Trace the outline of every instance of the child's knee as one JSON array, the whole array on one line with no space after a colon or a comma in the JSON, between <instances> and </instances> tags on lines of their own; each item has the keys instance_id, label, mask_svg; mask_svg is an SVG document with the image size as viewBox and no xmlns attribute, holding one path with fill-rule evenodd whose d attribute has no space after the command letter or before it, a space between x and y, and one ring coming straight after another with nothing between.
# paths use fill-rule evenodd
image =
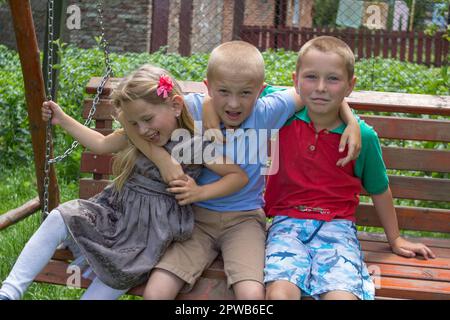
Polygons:
<instances>
[{"instance_id":1,"label":"child's knee","mask_svg":"<svg viewBox=\"0 0 450 320\"><path fill-rule=\"evenodd\" d=\"M265 298L265 291L264 286L260 283L256 281L242 281L233 285L233 289L237 300L264 300Z\"/></svg>"},{"instance_id":2,"label":"child's knee","mask_svg":"<svg viewBox=\"0 0 450 320\"><path fill-rule=\"evenodd\" d=\"M155 269L151 274L144 291L143 298L146 300L171 300L175 299L185 282L180 278L173 274L167 271L160 269Z\"/></svg>"},{"instance_id":3,"label":"child's knee","mask_svg":"<svg viewBox=\"0 0 450 320\"><path fill-rule=\"evenodd\" d=\"M301 297L301 292L299 288L293 284L287 281L275 281L267 286L266 291L266 300L299 300Z\"/></svg>"},{"instance_id":4,"label":"child's knee","mask_svg":"<svg viewBox=\"0 0 450 320\"><path fill-rule=\"evenodd\" d=\"M356 296L350 292L344 291L336 290L334 291L330 291L325 293L321 295L321 299L324 300L358 300L357 296Z\"/></svg>"},{"instance_id":5,"label":"child's knee","mask_svg":"<svg viewBox=\"0 0 450 320\"><path fill-rule=\"evenodd\" d=\"M53 225L53 224L58 223L63 223L64 225L64 221L61 214L58 210L54 209L47 215L47 216L44 221L44 223L49 223Z\"/></svg>"}]
</instances>

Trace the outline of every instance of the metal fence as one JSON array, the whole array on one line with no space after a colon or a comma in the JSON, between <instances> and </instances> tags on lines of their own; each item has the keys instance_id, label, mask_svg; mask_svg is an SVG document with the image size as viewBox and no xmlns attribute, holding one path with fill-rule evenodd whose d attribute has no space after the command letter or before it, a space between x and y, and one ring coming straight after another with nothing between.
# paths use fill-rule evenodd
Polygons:
<instances>
[{"instance_id":1,"label":"metal fence","mask_svg":"<svg viewBox=\"0 0 450 320\"><path fill-rule=\"evenodd\" d=\"M445 0L441 2L433 0L384 0L373 1L351 0L169 0L153 0L150 51L156 51L162 46L166 46L170 52L178 52L184 55L200 52L210 52L217 44L234 39L241 39L253 43L261 50L281 48L296 51L307 41L313 37L326 34L341 38L349 44L358 58L380 57L391 58L441 67L449 51L448 40L444 40L449 18L449 2ZM428 34L426 30L433 30L434 34Z\"/></svg>"}]
</instances>

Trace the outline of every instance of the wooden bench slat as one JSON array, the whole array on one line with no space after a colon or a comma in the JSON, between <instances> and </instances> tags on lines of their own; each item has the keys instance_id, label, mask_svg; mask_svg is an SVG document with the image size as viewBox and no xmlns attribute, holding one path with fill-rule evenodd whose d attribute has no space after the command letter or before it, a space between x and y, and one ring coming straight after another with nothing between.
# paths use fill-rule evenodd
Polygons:
<instances>
[{"instance_id":1,"label":"wooden bench slat","mask_svg":"<svg viewBox=\"0 0 450 320\"><path fill-rule=\"evenodd\" d=\"M39 282L54 284L66 286L67 284L67 280L72 274L67 272L68 263L63 261L51 260L37 276L34 281ZM81 277L81 288L86 288L91 284L91 280Z\"/></svg>"},{"instance_id":2,"label":"wooden bench slat","mask_svg":"<svg viewBox=\"0 0 450 320\"><path fill-rule=\"evenodd\" d=\"M401 206L395 206L400 229L420 231L445 232L450 232L450 210ZM365 226L382 227L381 223L379 219L373 204L365 203L360 203L356 212L356 223L360 226Z\"/></svg>"},{"instance_id":3,"label":"wooden bench slat","mask_svg":"<svg viewBox=\"0 0 450 320\"><path fill-rule=\"evenodd\" d=\"M446 300L450 299L450 284L443 282L420 280L416 280L396 278L386 277L382 277L379 281L381 287L376 290L376 295L390 297L406 299L421 299ZM378 282L378 279L374 280Z\"/></svg>"},{"instance_id":4,"label":"wooden bench slat","mask_svg":"<svg viewBox=\"0 0 450 320\"><path fill-rule=\"evenodd\" d=\"M109 154L99 155L86 151L82 153L81 160L80 171L86 173L95 173L105 175L112 175L112 159L113 155Z\"/></svg>"},{"instance_id":5,"label":"wooden bench slat","mask_svg":"<svg viewBox=\"0 0 450 320\"><path fill-rule=\"evenodd\" d=\"M380 138L399 139L403 140L426 141L437 141L450 142L450 132L448 129L450 125L450 121L442 120L435 120L412 118L396 118L384 116L359 116L365 121L374 128Z\"/></svg>"},{"instance_id":6,"label":"wooden bench slat","mask_svg":"<svg viewBox=\"0 0 450 320\"><path fill-rule=\"evenodd\" d=\"M385 112L393 112L423 114L450 115L450 96L443 96L416 94L411 94L388 92L364 91L353 91L347 100L351 107L360 110L377 110ZM202 93L206 93L206 87L202 82L184 81L179 81L182 91L186 93L195 92ZM86 87L86 92L90 94L95 94L101 80L101 77L92 77ZM102 94L107 97L120 80L120 78L111 78L106 84Z\"/></svg>"},{"instance_id":7,"label":"wooden bench slat","mask_svg":"<svg viewBox=\"0 0 450 320\"><path fill-rule=\"evenodd\" d=\"M392 169L422 171L445 172L450 172L450 152L441 150L422 150L402 148L387 147L383 147L383 158L385 161L387 168ZM92 156L92 153L86 152L85 151L86 157L82 157L81 162L82 166L85 161L94 161L96 159L99 167L105 167L104 162L110 162L110 154L107 158L105 154L100 157L96 158ZM112 129L97 129L96 131L106 135L112 132ZM83 168L88 168L92 166L97 167L93 162L91 165ZM105 171L104 174L110 175L112 171ZM93 172L91 171L82 171L85 172Z\"/></svg>"},{"instance_id":8,"label":"wooden bench slat","mask_svg":"<svg viewBox=\"0 0 450 320\"><path fill-rule=\"evenodd\" d=\"M98 120L113 120L112 116L114 112L114 108L110 99L102 98L99 102L96 107L96 111L93 116L93 119ZM93 100L93 99L84 99L82 116L85 120L86 119L88 118L89 112L92 106Z\"/></svg>"},{"instance_id":9,"label":"wooden bench slat","mask_svg":"<svg viewBox=\"0 0 450 320\"><path fill-rule=\"evenodd\" d=\"M448 196L450 193L450 179L444 179L420 177L410 177L389 175L390 186L394 198L423 200L440 201L449 201Z\"/></svg>"},{"instance_id":10,"label":"wooden bench slat","mask_svg":"<svg viewBox=\"0 0 450 320\"><path fill-rule=\"evenodd\" d=\"M423 94L410 94L391 92L363 91L353 91L347 100L351 107L360 110L375 110L385 112L395 112L408 113L425 114L446 115L450 115L450 96L425 95Z\"/></svg>"},{"instance_id":11,"label":"wooden bench slat","mask_svg":"<svg viewBox=\"0 0 450 320\"><path fill-rule=\"evenodd\" d=\"M376 270L380 272L379 276L385 277L402 278L416 280L424 280L450 282L450 270L430 268L419 267L403 266L387 264L378 264L374 265L368 265L370 266L369 270L373 272Z\"/></svg>"},{"instance_id":12,"label":"wooden bench slat","mask_svg":"<svg viewBox=\"0 0 450 320\"><path fill-rule=\"evenodd\" d=\"M404 170L423 171L441 172L445 173L450 172L450 151L438 150L412 149L408 148L386 147L382 147L383 158L387 168L390 169Z\"/></svg>"},{"instance_id":13,"label":"wooden bench slat","mask_svg":"<svg viewBox=\"0 0 450 320\"><path fill-rule=\"evenodd\" d=\"M94 195L102 191L102 190L112 181L103 179L99 180L96 180L85 178L79 180L80 189L79 191L79 195L80 199L88 199Z\"/></svg>"},{"instance_id":14,"label":"wooden bench slat","mask_svg":"<svg viewBox=\"0 0 450 320\"><path fill-rule=\"evenodd\" d=\"M393 253L389 253L368 251L363 251L364 255L364 261L369 265L379 263L400 265L411 266L424 267L442 269L450 270L450 258L438 257L434 259L430 259L426 260L422 257L418 258L419 257L409 258L401 257Z\"/></svg>"},{"instance_id":15,"label":"wooden bench slat","mask_svg":"<svg viewBox=\"0 0 450 320\"><path fill-rule=\"evenodd\" d=\"M375 276L374 280L382 286L376 290L376 296L383 296L414 299L449 299L450 291L450 285L448 282L424 280L398 278L382 276L381 279ZM215 279L201 278L191 293L185 294L181 294L176 298L181 299L210 299L214 297L217 299L232 299L232 292L226 287L225 282L220 279ZM41 282L62 285L66 285L68 277L72 274L66 273L68 264L64 262L52 260L35 279L36 282ZM387 274L390 273L398 273L401 269L386 265L379 268ZM128 294L143 295L144 285L140 285L130 290ZM90 285L91 281L87 279L81 278L81 287L86 288ZM426 277L428 270L423 269L424 273L418 276ZM413 267L408 269L412 272L416 272ZM429 275L433 276L433 272ZM404 274L400 276L404 277Z\"/></svg>"},{"instance_id":16,"label":"wooden bench slat","mask_svg":"<svg viewBox=\"0 0 450 320\"><path fill-rule=\"evenodd\" d=\"M364 251L369 251L387 253L392 253L390 246L387 242L380 242L374 241L360 240L360 242L361 246ZM432 247L428 247L439 257L445 258L449 258L450 260L450 249L446 248Z\"/></svg>"},{"instance_id":17,"label":"wooden bench slat","mask_svg":"<svg viewBox=\"0 0 450 320\"><path fill-rule=\"evenodd\" d=\"M403 237L414 242L420 242L426 245L431 247L442 248L446 248L446 249L450 248L450 238L440 238L418 237L412 237L405 234ZM358 231L358 239L361 241L370 241L383 242L387 243L386 235L383 233L377 233L361 231Z\"/></svg>"}]
</instances>

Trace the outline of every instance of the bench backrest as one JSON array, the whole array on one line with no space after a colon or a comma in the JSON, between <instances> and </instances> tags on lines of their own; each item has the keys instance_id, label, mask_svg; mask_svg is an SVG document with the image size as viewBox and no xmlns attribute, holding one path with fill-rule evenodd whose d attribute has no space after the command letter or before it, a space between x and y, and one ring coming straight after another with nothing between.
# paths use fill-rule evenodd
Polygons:
<instances>
[{"instance_id":1,"label":"bench backrest","mask_svg":"<svg viewBox=\"0 0 450 320\"><path fill-rule=\"evenodd\" d=\"M361 115L361 118L374 127L380 138L387 141L392 140L399 141L394 147L385 142L383 148L383 157L389 172L390 184L394 198L414 200L419 203L396 206L400 229L450 233L450 179L448 175L450 171L450 152L448 147L450 142L450 121L446 117L450 116L450 96L439 96L361 91L352 93L348 100L351 107L362 112L389 112L389 115ZM80 172L93 173L93 178L80 179L80 197L86 199L101 191L110 182L112 155L96 155L84 150L82 155ZM108 96L119 79L112 79L107 85L94 117L96 124L95 129L104 134L112 133L112 106ZM361 226L381 227L372 203L360 203L357 213L357 224ZM206 88L202 82L181 82L183 92L206 92ZM95 94L100 78L92 78L87 87L87 93ZM92 99L85 99L83 115L86 119L92 103ZM414 118L414 114L419 114L442 116L437 119Z\"/></svg>"}]
</instances>

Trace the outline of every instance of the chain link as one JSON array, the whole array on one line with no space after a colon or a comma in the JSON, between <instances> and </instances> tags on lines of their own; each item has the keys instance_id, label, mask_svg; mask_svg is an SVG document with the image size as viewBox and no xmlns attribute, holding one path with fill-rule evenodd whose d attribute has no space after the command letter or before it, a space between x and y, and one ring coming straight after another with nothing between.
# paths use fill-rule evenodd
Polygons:
<instances>
[{"instance_id":1,"label":"chain link","mask_svg":"<svg viewBox=\"0 0 450 320\"><path fill-rule=\"evenodd\" d=\"M105 37L105 31L103 23L103 1L97 1L97 8L101 33L100 46L103 50L105 58L105 62L106 70L98 87L90 110L84 126L89 126L96 111L96 107L100 101L100 97L109 78L113 76L112 68L108 50L108 43ZM52 159L50 159L51 149L52 129L51 120L49 120L46 127L46 150L44 172L45 173L44 182L43 209L45 216L49 214L48 210L49 194L49 180L50 164L61 162L66 158L78 147L79 143L78 141L74 141L71 146L63 154ZM53 85L52 73L53 67L53 49L54 41L53 37L54 10L54 0L48 0L48 40L47 73L47 100L52 100L52 96L51 92Z\"/></svg>"},{"instance_id":2,"label":"chain link","mask_svg":"<svg viewBox=\"0 0 450 320\"><path fill-rule=\"evenodd\" d=\"M54 38L53 40L54 32L53 28L54 18L54 0L48 0L48 15L47 13L48 20L48 40L47 47L48 45L47 64L47 100L52 100L52 93L53 81L52 77L53 63L53 46ZM46 140L45 149L46 147L44 170L45 177L44 178L43 210L45 216L48 215L48 211L49 193L48 189L49 185L49 181L51 145L51 132L52 130L51 121L48 121L46 127Z\"/></svg>"}]
</instances>

